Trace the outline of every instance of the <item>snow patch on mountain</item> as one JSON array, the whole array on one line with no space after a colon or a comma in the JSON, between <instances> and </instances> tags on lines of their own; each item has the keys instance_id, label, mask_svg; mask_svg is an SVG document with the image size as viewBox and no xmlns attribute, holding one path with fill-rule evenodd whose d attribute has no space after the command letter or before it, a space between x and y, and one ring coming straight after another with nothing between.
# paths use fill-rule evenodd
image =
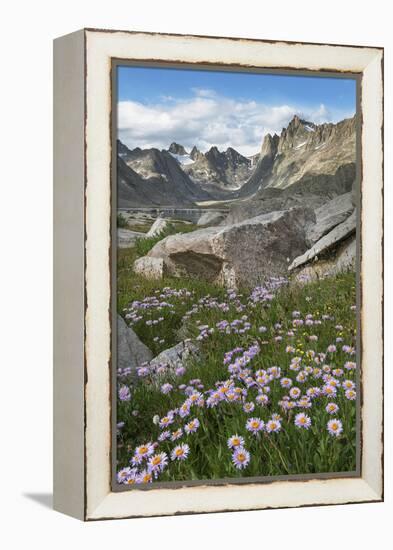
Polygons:
<instances>
[{"instance_id":1,"label":"snow patch on mountain","mask_svg":"<svg viewBox=\"0 0 393 550\"><path fill-rule=\"evenodd\" d=\"M184 165L189 165L194 163L195 162L191 157L189 154L183 155L181 155L170 152L171 155L179 164Z\"/></svg>"}]
</instances>

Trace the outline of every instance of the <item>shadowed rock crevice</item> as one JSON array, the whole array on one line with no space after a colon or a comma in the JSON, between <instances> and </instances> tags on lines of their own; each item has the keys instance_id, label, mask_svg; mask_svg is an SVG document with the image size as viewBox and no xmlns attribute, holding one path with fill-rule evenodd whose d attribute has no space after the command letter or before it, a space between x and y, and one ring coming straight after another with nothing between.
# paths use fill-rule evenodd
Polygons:
<instances>
[{"instance_id":1,"label":"shadowed rock crevice","mask_svg":"<svg viewBox=\"0 0 393 550\"><path fill-rule=\"evenodd\" d=\"M216 281L222 268L222 260L213 255L197 253L191 250L187 252L181 252L170 254L169 261L175 264L179 273L189 276L201 278L209 282L213 282Z\"/></svg>"}]
</instances>

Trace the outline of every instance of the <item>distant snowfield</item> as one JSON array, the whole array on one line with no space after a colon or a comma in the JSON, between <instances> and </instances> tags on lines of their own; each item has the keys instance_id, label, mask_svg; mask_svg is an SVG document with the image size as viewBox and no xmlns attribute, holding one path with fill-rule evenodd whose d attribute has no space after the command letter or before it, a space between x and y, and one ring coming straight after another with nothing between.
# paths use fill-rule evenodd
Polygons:
<instances>
[{"instance_id":1,"label":"distant snowfield","mask_svg":"<svg viewBox=\"0 0 393 550\"><path fill-rule=\"evenodd\" d=\"M188 154L186 155L182 155L171 153L170 153L172 157L176 159L181 165L189 165L194 163L194 160Z\"/></svg>"}]
</instances>

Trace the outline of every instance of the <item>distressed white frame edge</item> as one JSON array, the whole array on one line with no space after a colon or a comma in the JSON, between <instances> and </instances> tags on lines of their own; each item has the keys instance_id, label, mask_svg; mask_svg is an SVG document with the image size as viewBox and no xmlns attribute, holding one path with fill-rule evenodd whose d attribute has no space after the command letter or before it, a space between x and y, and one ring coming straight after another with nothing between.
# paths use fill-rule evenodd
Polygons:
<instances>
[{"instance_id":1,"label":"distressed white frame edge","mask_svg":"<svg viewBox=\"0 0 393 550\"><path fill-rule=\"evenodd\" d=\"M383 491L382 450L382 296L382 124L383 120L382 49L372 48L276 43L232 39L86 30L87 81L86 86L87 113L86 128L86 286L87 300L85 341L87 380L85 391L86 423L86 519L113 518L254 509L382 500ZM362 213L362 260L363 316L367 321L363 326L363 405L362 410L363 436L362 477L305 481L280 481L264 484L205 486L113 493L110 489L110 379L108 366L110 358L110 257L110 131L109 120L111 105L110 74L111 58L169 60L196 63L203 62L289 68L340 70L363 72L361 106L363 114L362 148L363 152L363 172L362 191L364 207Z\"/></svg>"}]
</instances>

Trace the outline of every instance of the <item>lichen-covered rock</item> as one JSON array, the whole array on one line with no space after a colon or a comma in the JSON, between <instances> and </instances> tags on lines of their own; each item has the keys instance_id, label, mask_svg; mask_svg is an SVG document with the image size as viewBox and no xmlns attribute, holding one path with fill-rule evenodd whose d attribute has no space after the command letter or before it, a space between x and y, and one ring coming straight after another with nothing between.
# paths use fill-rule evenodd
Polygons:
<instances>
[{"instance_id":1,"label":"lichen-covered rock","mask_svg":"<svg viewBox=\"0 0 393 550\"><path fill-rule=\"evenodd\" d=\"M293 259L304 253L307 248L305 237L305 229L309 223L315 223L314 211L307 208L297 208L286 211L274 212L256 217L237 224L226 226L210 227L184 234L171 235L157 243L149 253L147 258L162 259L164 268L169 275L197 277L232 288L244 285L248 286L255 285L272 276L281 276L287 272L287 267Z\"/></svg>"}]
</instances>

